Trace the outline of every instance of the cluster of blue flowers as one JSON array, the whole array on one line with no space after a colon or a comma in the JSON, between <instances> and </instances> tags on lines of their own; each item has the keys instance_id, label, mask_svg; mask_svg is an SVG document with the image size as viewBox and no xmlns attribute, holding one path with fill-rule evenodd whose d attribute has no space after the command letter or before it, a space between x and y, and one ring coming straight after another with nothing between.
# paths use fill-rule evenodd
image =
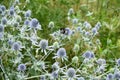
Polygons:
<instances>
[{"instance_id":1,"label":"cluster of blue flowers","mask_svg":"<svg viewBox=\"0 0 120 80\"><path fill-rule=\"evenodd\" d=\"M1 20L0 27L0 49L1 47L0 61L1 75L3 74L5 80L24 80L26 79L37 80L38 77L41 80L77 80L120 80L120 58L113 61L115 63L114 67L111 67L104 58L100 57L99 58L95 56L96 51L100 46L100 40L95 36L99 34L99 30L102 26L100 22L98 22L93 28L92 26L89 22L85 21L86 22L81 23L80 19L77 18L73 16L75 12L73 8L70 8L68 12L68 20L70 23L69 27L63 28L63 29L62 33L60 30L54 32L50 34L51 35L53 40L52 44L49 44L50 40L40 38L39 33L38 35L37 31L42 30L41 24L37 18L31 18L32 12L31 10L24 11L19 8L20 3L19 0L15 0L15 1L11 7L7 9L4 5L0 5L0 18L1 16L0 22ZM71 52L64 46L69 44L63 41L66 40L69 42L73 41L75 38L75 42L73 46L72 44ZM53 21L47 24L49 29L54 29L55 25ZM69 54L73 54L76 55L71 58L70 58ZM6 62L3 61L7 61L7 67L5 66ZM25 16L21 16L22 13ZM50 60L52 61L48 61L48 57Z\"/></svg>"}]
</instances>

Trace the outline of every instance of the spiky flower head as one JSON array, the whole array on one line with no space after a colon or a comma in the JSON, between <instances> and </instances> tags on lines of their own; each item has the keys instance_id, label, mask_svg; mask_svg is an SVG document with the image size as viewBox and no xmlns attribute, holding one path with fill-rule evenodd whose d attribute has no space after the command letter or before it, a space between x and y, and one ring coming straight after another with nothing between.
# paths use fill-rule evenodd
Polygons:
<instances>
[{"instance_id":1,"label":"spiky flower head","mask_svg":"<svg viewBox=\"0 0 120 80\"><path fill-rule=\"evenodd\" d=\"M68 12L68 16L73 14L74 12L73 8L70 8Z\"/></svg>"},{"instance_id":2,"label":"spiky flower head","mask_svg":"<svg viewBox=\"0 0 120 80\"><path fill-rule=\"evenodd\" d=\"M48 40L42 39L44 40L41 40L39 44L42 50L43 48L43 50L47 49L48 45Z\"/></svg>"},{"instance_id":3,"label":"spiky flower head","mask_svg":"<svg viewBox=\"0 0 120 80\"><path fill-rule=\"evenodd\" d=\"M21 45L19 42L14 42L12 45L12 49L16 51L20 50L22 46Z\"/></svg>"},{"instance_id":4,"label":"spiky flower head","mask_svg":"<svg viewBox=\"0 0 120 80\"><path fill-rule=\"evenodd\" d=\"M117 65L120 66L120 58L118 59L117 60Z\"/></svg>"},{"instance_id":5,"label":"spiky flower head","mask_svg":"<svg viewBox=\"0 0 120 80\"><path fill-rule=\"evenodd\" d=\"M83 55L83 57L89 59L94 58L94 53L91 51L86 51Z\"/></svg>"},{"instance_id":6,"label":"spiky flower head","mask_svg":"<svg viewBox=\"0 0 120 80\"><path fill-rule=\"evenodd\" d=\"M35 18L33 18L30 23L32 24L30 25L32 29L33 28L37 28L37 27L39 24L38 20Z\"/></svg>"},{"instance_id":7,"label":"spiky flower head","mask_svg":"<svg viewBox=\"0 0 120 80\"><path fill-rule=\"evenodd\" d=\"M26 69L26 65L24 64L19 64L18 67L18 71L25 71Z\"/></svg>"},{"instance_id":8,"label":"spiky flower head","mask_svg":"<svg viewBox=\"0 0 120 80\"><path fill-rule=\"evenodd\" d=\"M58 71L54 71L51 73L51 77L55 79L58 78Z\"/></svg>"},{"instance_id":9,"label":"spiky flower head","mask_svg":"<svg viewBox=\"0 0 120 80\"><path fill-rule=\"evenodd\" d=\"M113 78L114 78L112 73L109 73L106 78L106 80L113 80Z\"/></svg>"},{"instance_id":10,"label":"spiky flower head","mask_svg":"<svg viewBox=\"0 0 120 80\"><path fill-rule=\"evenodd\" d=\"M57 52L57 56L58 58L62 58L66 57L66 52L65 48L59 48Z\"/></svg>"},{"instance_id":11,"label":"spiky flower head","mask_svg":"<svg viewBox=\"0 0 120 80\"><path fill-rule=\"evenodd\" d=\"M69 68L66 73L66 76L69 78L74 78L76 76L76 72L74 68Z\"/></svg>"},{"instance_id":12,"label":"spiky flower head","mask_svg":"<svg viewBox=\"0 0 120 80\"><path fill-rule=\"evenodd\" d=\"M0 6L0 7L3 12L6 10L6 7L3 5Z\"/></svg>"},{"instance_id":13,"label":"spiky flower head","mask_svg":"<svg viewBox=\"0 0 120 80\"><path fill-rule=\"evenodd\" d=\"M101 65L106 65L106 60L101 58L100 57L97 61L98 64Z\"/></svg>"},{"instance_id":14,"label":"spiky flower head","mask_svg":"<svg viewBox=\"0 0 120 80\"><path fill-rule=\"evenodd\" d=\"M3 25L7 24L7 18L5 17L4 16L1 20L1 22Z\"/></svg>"},{"instance_id":15,"label":"spiky flower head","mask_svg":"<svg viewBox=\"0 0 120 80\"><path fill-rule=\"evenodd\" d=\"M29 26L30 22L30 20L26 20L24 21L24 25L25 25Z\"/></svg>"},{"instance_id":16,"label":"spiky flower head","mask_svg":"<svg viewBox=\"0 0 120 80\"><path fill-rule=\"evenodd\" d=\"M30 17L31 15L31 10L27 10L24 15L26 18Z\"/></svg>"}]
</instances>

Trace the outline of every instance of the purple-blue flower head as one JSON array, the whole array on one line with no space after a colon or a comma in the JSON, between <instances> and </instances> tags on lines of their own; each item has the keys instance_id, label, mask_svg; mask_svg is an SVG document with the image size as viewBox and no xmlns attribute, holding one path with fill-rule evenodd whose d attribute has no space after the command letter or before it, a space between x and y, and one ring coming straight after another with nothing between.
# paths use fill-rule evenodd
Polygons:
<instances>
[{"instance_id":1,"label":"purple-blue flower head","mask_svg":"<svg viewBox=\"0 0 120 80\"><path fill-rule=\"evenodd\" d=\"M84 58L90 58L88 59L93 58L94 58L94 53L91 51L86 51L83 55Z\"/></svg>"},{"instance_id":2,"label":"purple-blue flower head","mask_svg":"<svg viewBox=\"0 0 120 80\"><path fill-rule=\"evenodd\" d=\"M57 56L58 58L62 58L66 57L66 52L65 48L59 48L57 52Z\"/></svg>"},{"instance_id":3,"label":"purple-blue flower head","mask_svg":"<svg viewBox=\"0 0 120 80\"><path fill-rule=\"evenodd\" d=\"M90 36L90 32L85 32L85 36L89 37Z\"/></svg>"},{"instance_id":4,"label":"purple-blue flower head","mask_svg":"<svg viewBox=\"0 0 120 80\"><path fill-rule=\"evenodd\" d=\"M10 39L8 40L8 44L11 46L13 43L14 42Z\"/></svg>"},{"instance_id":5,"label":"purple-blue flower head","mask_svg":"<svg viewBox=\"0 0 120 80\"><path fill-rule=\"evenodd\" d=\"M84 25L86 29L90 29L91 28L91 24L86 21L82 24Z\"/></svg>"},{"instance_id":6,"label":"purple-blue flower head","mask_svg":"<svg viewBox=\"0 0 120 80\"><path fill-rule=\"evenodd\" d=\"M95 34L97 33L97 29L96 28L92 28L92 33Z\"/></svg>"},{"instance_id":7,"label":"purple-blue flower head","mask_svg":"<svg viewBox=\"0 0 120 80\"><path fill-rule=\"evenodd\" d=\"M73 24L77 24L78 23L78 19L76 18L75 17L72 21Z\"/></svg>"},{"instance_id":8,"label":"purple-blue flower head","mask_svg":"<svg viewBox=\"0 0 120 80\"><path fill-rule=\"evenodd\" d=\"M79 25L76 30L79 32L81 31L81 27Z\"/></svg>"},{"instance_id":9,"label":"purple-blue flower head","mask_svg":"<svg viewBox=\"0 0 120 80\"><path fill-rule=\"evenodd\" d=\"M43 39L43 40L40 41L39 45L41 48L41 49L45 50L48 46L48 40Z\"/></svg>"},{"instance_id":10,"label":"purple-blue flower head","mask_svg":"<svg viewBox=\"0 0 120 80\"><path fill-rule=\"evenodd\" d=\"M97 63L100 65L106 65L106 60L101 58L97 60Z\"/></svg>"},{"instance_id":11,"label":"purple-blue flower head","mask_svg":"<svg viewBox=\"0 0 120 80\"><path fill-rule=\"evenodd\" d=\"M25 12L24 16L27 18L31 16L31 10L29 10Z\"/></svg>"},{"instance_id":12,"label":"purple-blue flower head","mask_svg":"<svg viewBox=\"0 0 120 80\"><path fill-rule=\"evenodd\" d=\"M4 16L1 20L1 22L3 25L7 24L7 18L5 17Z\"/></svg>"},{"instance_id":13,"label":"purple-blue flower head","mask_svg":"<svg viewBox=\"0 0 120 80\"><path fill-rule=\"evenodd\" d=\"M65 35L71 35L72 33L71 29L69 28L65 28Z\"/></svg>"},{"instance_id":14,"label":"purple-blue flower head","mask_svg":"<svg viewBox=\"0 0 120 80\"><path fill-rule=\"evenodd\" d=\"M30 21L29 20L25 20L24 22L25 23L23 24L28 26L30 23Z\"/></svg>"},{"instance_id":15,"label":"purple-blue flower head","mask_svg":"<svg viewBox=\"0 0 120 80\"><path fill-rule=\"evenodd\" d=\"M3 12L6 10L6 7L3 5L0 6L0 7Z\"/></svg>"},{"instance_id":16,"label":"purple-blue flower head","mask_svg":"<svg viewBox=\"0 0 120 80\"><path fill-rule=\"evenodd\" d=\"M19 42L14 42L12 46L12 49L16 51L20 50L21 48L21 46Z\"/></svg>"},{"instance_id":17,"label":"purple-blue flower head","mask_svg":"<svg viewBox=\"0 0 120 80\"><path fill-rule=\"evenodd\" d=\"M120 66L120 58L118 59L117 60L117 65Z\"/></svg>"},{"instance_id":18,"label":"purple-blue flower head","mask_svg":"<svg viewBox=\"0 0 120 80\"><path fill-rule=\"evenodd\" d=\"M113 80L113 74L111 73L109 73L106 78L106 80Z\"/></svg>"},{"instance_id":19,"label":"purple-blue flower head","mask_svg":"<svg viewBox=\"0 0 120 80\"><path fill-rule=\"evenodd\" d=\"M98 31L101 26L101 23L99 21L95 26L95 27Z\"/></svg>"},{"instance_id":20,"label":"purple-blue flower head","mask_svg":"<svg viewBox=\"0 0 120 80\"><path fill-rule=\"evenodd\" d=\"M51 74L52 78L56 79L57 77L58 79L58 72L57 71L53 71Z\"/></svg>"},{"instance_id":21,"label":"purple-blue flower head","mask_svg":"<svg viewBox=\"0 0 120 80\"><path fill-rule=\"evenodd\" d=\"M25 71L26 69L26 65L24 64L19 64L17 69L19 70L17 71Z\"/></svg>"},{"instance_id":22,"label":"purple-blue flower head","mask_svg":"<svg viewBox=\"0 0 120 80\"><path fill-rule=\"evenodd\" d=\"M30 23L31 28L37 28L39 24L38 20L35 18L33 18Z\"/></svg>"},{"instance_id":23,"label":"purple-blue flower head","mask_svg":"<svg viewBox=\"0 0 120 80\"><path fill-rule=\"evenodd\" d=\"M74 68L69 68L66 73L66 75L68 78L72 78L76 77L76 72Z\"/></svg>"},{"instance_id":24,"label":"purple-blue flower head","mask_svg":"<svg viewBox=\"0 0 120 80\"><path fill-rule=\"evenodd\" d=\"M14 8L10 8L9 10L9 14L10 16L14 16L15 13Z\"/></svg>"},{"instance_id":25,"label":"purple-blue flower head","mask_svg":"<svg viewBox=\"0 0 120 80\"><path fill-rule=\"evenodd\" d=\"M114 74L114 79L116 80L120 80L120 71L116 72Z\"/></svg>"}]
</instances>

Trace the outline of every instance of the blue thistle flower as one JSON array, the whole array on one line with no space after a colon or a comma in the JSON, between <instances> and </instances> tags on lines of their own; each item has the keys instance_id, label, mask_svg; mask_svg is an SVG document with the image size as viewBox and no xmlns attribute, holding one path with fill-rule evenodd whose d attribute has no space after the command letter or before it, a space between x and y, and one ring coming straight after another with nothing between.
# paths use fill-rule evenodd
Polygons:
<instances>
[{"instance_id":1,"label":"blue thistle flower","mask_svg":"<svg viewBox=\"0 0 120 80\"><path fill-rule=\"evenodd\" d=\"M29 10L25 12L24 16L27 18L31 16L31 10Z\"/></svg>"},{"instance_id":2,"label":"blue thistle flower","mask_svg":"<svg viewBox=\"0 0 120 80\"><path fill-rule=\"evenodd\" d=\"M97 60L97 63L100 65L106 65L106 60L101 58Z\"/></svg>"},{"instance_id":3,"label":"blue thistle flower","mask_svg":"<svg viewBox=\"0 0 120 80\"><path fill-rule=\"evenodd\" d=\"M77 24L78 23L78 19L76 18L75 17L72 21L73 24Z\"/></svg>"},{"instance_id":4,"label":"blue thistle flower","mask_svg":"<svg viewBox=\"0 0 120 80\"><path fill-rule=\"evenodd\" d=\"M48 45L48 40L42 39L44 40L41 40L39 44L42 50L43 48L43 50L47 49Z\"/></svg>"},{"instance_id":5,"label":"blue thistle flower","mask_svg":"<svg viewBox=\"0 0 120 80\"><path fill-rule=\"evenodd\" d=\"M0 6L0 7L3 12L6 10L6 7L3 5Z\"/></svg>"},{"instance_id":6,"label":"blue thistle flower","mask_svg":"<svg viewBox=\"0 0 120 80\"><path fill-rule=\"evenodd\" d=\"M103 65L102 65L98 68L98 72L102 72L102 74L105 70L105 66Z\"/></svg>"},{"instance_id":7,"label":"blue thistle flower","mask_svg":"<svg viewBox=\"0 0 120 80\"><path fill-rule=\"evenodd\" d=\"M85 32L85 36L89 37L90 36L90 32Z\"/></svg>"},{"instance_id":8,"label":"blue thistle flower","mask_svg":"<svg viewBox=\"0 0 120 80\"><path fill-rule=\"evenodd\" d=\"M89 58L87 59L94 58L94 53L91 51L86 51L83 55L84 58Z\"/></svg>"},{"instance_id":9,"label":"blue thistle flower","mask_svg":"<svg viewBox=\"0 0 120 80\"><path fill-rule=\"evenodd\" d=\"M81 27L79 25L76 30L79 32L81 32Z\"/></svg>"},{"instance_id":10,"label":"blue thistle flower","mask_svg":"<svg viewBox=\"0 0 120 80\"><path fill-rule=\"evenodd\" d=\"M57 57L60 58L65 58L66 56L66 52L65 48L59 48L57 52Z\"/></svg>"},{"instance_id":11,"label":"blue thistle flower","mask_svg":"<svg viewBox=\"0 0 120 80\"><path fill-rule=\"evenodd\" d=\"M58 72L56 71L54 71L51 73L51 77L55 79L58 78Z\"/></svg>"},{"instance_id":12,"label":"blue thistle flower","mask_svg":"<svg viewBox=\"0 0 120 80\"><path fill-rule=\"evenodd\" d=\"M117 65L120 66L120 57L117 61Z\"/></svg>"},{"instance_id":13,"label":"blue thistle flower","mask_svg":"<svg viewBox=\"0 0 120 80\"><path fill-rule=\"evenodd\" d=\"M113 80L113 74L111 73L109 73L106 78L106 80Z\"/></svg>"},{"instance_id":14,"label":"blue thistle flower","mask_svg":"<svg viewBox=\"0 0 120 80\"><path fill-rule=\"evenodd\" d=\"M83 27L84 25L86 29L90 29L91 28L91 24L86 21L83 23Z\"/></svg>"},{"instance_id":15,"label":"blue thistle flower","mask_svg":"<svg viewBox=\"0 0 120 80\"><path fill-rule=\"evenodd\" d=\"M4 16L1 20L1 22L3 25L7 24L7 18L5 17Z\"/></svg>"},{"instance_id":16,"label":"blue thistle flower","mask_svg":"<svg viewBox=\"0 0 120 80\"><path fill-rule=\"evenodd\" d=\"M9 14L10 16L14 16L15 13L14 8L10 8L9 10Z\"/></svg>"},{"instance_id":17,"label":"blue thistle flower","mask_svg":"<svg viewBox=\"0 0 120 80\"><path fill-rule=\"evenodd\" d=\"M13 43L14 42L10 39L8 40L8 44L11 46Z\"/></svg>"},{"instance_id":18,"label":"blue thistle flower","mask_svg":"<svg viewBox=\"0 0 120 80\"><path fill-rule=\"evenodd\" d=\"M25 71L26 69L26 65L24 64L19 64L17 69L19 70L17 71Z\"/></svg>"},{"instance_id":19,"label":"blue thistle flower","mask_svg":"<svg viewBox=\"0 0 120 80\"><path fill-rule=\"evenodd\" d=\"M32 19L30 23L32 24L30 26L33 28L37 28L37 27L39 24L38 20L36 18Z\"/></svg>"},{"instance_id":20,"label":"blue thistle flower","mask_svg":"<svg viewBox=\"0 0 120 80\"><path fill-rule=\"evenodd\" d=\"M16 51L20 50L21 48L21 47L20 43L16 42L14 42L12 46L12 49Z\"/></svg>"},{"instance_id":21,"label":"blue thistle flower","mask_svg":"<svg viewBox=\"0 0 120 80\"><path fill-rule=\"evenodd\" d=\"M99 21L95 26L95 27L98 31L101 26L101 23Z\"/></svg>"},{"instance_id":22,"label":"blue thistle flower","mask_svg":"<svg viewBox=\"0 0 120 80\"><path fill-rule=\"evenodd\" d=\"M25 23L23 24L28 26L30 23L30 21L29 20L25 20L24 22Z\"/></svg>"},{"instance_id":23,"label":"blue thistle flower","mask_svg":"<svg viewBox=\"0 0 120 80\"><path fill-rule=\"evenodd\" d=\"M71 29L69 28L65 28L65 35L71 35L72 33Z\"/></svg>"},{"instance_id":24,"label":"blue thistle flower","mask_svg":"<svg viewBox=\"0 0 120 80\"><path fill-rule=\"evenodd\" d=\"M36 18L33 18L30 22L30 27L34 29L38 29L41 30L41 26Z\"/></svg>"},{"instance_id":25,"label":"blue thistle flower","mask_svg":"<svg viewBox=\"0 0 120 80\"><path fill-rule=\"evenodd\" d=\"M92 33L95 35L97 33L97 29L96 28L92 28Z\"/></svg>"},{"instance_id":26,"label":"blue thistle flower","mask_svg":"<svg viewBox=\"0 0 120 80\"><path fill-rule=\"evenodd\" d=\"M116 72L114 74L114 79L119 80L120 78L120 71Z\"/></svg>"},{"instance_id":27,"label":"blue thistle flower","mask_svg":"<svg viewBox=\"0 0 120 80\"><path fill-rule=\"evenodd\" d=\"M52 69L54 70L58 70L59 68L59 64L60 63L56 62L52 65Z\"/></svg>"},{"instance_id":28,"label":"blue thistle flower","mask_svg":"<svg viewBox=\"0 0 120 80\"><path fill-rule=\"evenodd\" d=\"M76 72L74 68L69 68L66 73L66 76L71 79L71 78L75 78L76 76Z\"/></svg>"}]
</instances>

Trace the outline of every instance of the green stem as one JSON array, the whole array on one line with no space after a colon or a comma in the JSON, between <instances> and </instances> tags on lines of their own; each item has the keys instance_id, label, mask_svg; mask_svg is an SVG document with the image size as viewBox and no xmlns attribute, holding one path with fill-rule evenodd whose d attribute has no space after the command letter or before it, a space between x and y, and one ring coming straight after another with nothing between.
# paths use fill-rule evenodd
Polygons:
<instances>
[{"instance_id":1,"label":"green stem","mask_svg":"<svg viewBox=\"0 0 120 80\"><path fill-rule=\"evenodd\" d=\"M4 69L2 62L2 59L0 62L1 62L0 67L5 76L5 80L9 80L9 79Z\"/></svg>"},{"instance_id":2,"label":"green stem","mask_svg":"<svg viewBox=\"0 0 120 80\"><path fill-rule=\"evenodd\" d=\"M38 76L33 76L26 78L25 79L25 80L37 78L41 76L42 75L36 75Z\"/></svg>"}]
</instances>

